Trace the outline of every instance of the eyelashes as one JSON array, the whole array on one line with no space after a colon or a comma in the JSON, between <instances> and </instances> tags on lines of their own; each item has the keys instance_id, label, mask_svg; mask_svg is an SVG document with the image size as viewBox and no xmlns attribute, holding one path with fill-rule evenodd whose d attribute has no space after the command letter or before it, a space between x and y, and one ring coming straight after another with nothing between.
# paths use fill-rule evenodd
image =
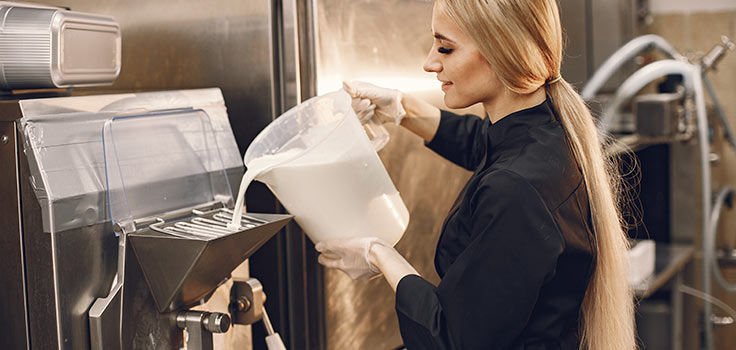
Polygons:
<instances>
[{"instance_id":1,"label":"eyelashes","mask_svg":"<svg viewBox=\"0 0 736 350\"><path fill-rule=\"evenodd\" d=\"M452 51L454 50L443 47L439 47L438 50L439 53L444 54L448 54L452 53Z\"/></svg>"}]
</instances>

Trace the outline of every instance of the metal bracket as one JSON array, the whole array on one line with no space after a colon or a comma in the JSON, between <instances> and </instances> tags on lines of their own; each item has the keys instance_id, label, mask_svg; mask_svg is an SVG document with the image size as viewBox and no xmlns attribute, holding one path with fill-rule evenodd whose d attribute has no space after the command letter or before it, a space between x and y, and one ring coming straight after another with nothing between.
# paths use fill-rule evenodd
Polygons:
<instances>
[{"instance_id":1,"label":"metal bracket","mask_svg":"<svg viewBox=\"0 0 736 350\"><path fill-rule=\"evenodd\" d=\"M200 311L194 311L188 310L178 314L176 318L177 326L181 329L186 329L187 333L187 350L213 350L213 344L212 333L225 333L229 329L231 322L230 317L226 314L214 312L213 313Z\"/></svg>"},{"instance_id":2,"label":"metal bracket","mask_svg":"<svg viewBox=\"0 0 736 350\"><path fill-rule=\"evenodd\" d=\"M249 325L261 320L263 316L263 304L265 303L266 297L261 284L257 279L251 278L246 280L233 278L233 284L231 291L229 310L234 324Z\"/></svg>"}]
</instances>

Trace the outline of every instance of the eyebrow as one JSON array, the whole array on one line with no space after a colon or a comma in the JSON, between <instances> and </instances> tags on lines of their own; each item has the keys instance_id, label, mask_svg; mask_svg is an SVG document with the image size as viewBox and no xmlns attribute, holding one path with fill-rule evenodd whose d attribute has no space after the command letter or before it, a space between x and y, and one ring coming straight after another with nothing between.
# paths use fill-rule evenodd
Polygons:
<instances>
[{"instance_id":1,"label":"eyebrow","mask_svg":"<svg viewBox=\"0 0 736 350\"><path fill-rule=\"evenodd\" d=\"M451 43L454 43L454 41L450 39L439 33L434 33L434 38L441 40L443 40L447 41Z\"/></svg>"}]
</instances>

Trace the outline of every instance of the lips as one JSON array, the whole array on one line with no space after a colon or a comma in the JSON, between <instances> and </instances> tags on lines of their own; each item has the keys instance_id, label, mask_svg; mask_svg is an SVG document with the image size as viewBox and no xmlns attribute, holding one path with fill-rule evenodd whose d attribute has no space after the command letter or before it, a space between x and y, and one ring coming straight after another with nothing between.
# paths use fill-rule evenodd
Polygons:
<instances>
[{"instance_id":1,"label":"lips","mask_svg":"<svg viewBox=\"0 0 736 350\"><path fill-rule=\"evenodd\" d=\"M442 82L442 89L443 91L447 89L453 85L453 83L449 81L443 81L439 80Z\"/></svg>"}]
</instances>

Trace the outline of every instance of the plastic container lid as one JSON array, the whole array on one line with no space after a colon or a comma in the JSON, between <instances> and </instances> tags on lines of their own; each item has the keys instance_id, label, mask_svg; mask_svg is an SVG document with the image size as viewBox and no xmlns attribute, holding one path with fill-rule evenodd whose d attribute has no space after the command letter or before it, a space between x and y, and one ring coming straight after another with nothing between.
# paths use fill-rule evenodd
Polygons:
<instances>
[{"instance_id":1,"label":"plastic container lid","mask_svg":"<svg viewBox=\"0 0 736 350\"><path fill-rule=\"evenodd\" d=\"M128 233L136 230L134 220L159 215L169 211L190 208L211 202L220 202L227 206L232 204L232 191L224 169L223 162L210 119L205 111L197 109L185 109L133 115L118 115L105 122L102 135L109 211L116 233L123 232Z\"/></svg>"}]
</instances>

